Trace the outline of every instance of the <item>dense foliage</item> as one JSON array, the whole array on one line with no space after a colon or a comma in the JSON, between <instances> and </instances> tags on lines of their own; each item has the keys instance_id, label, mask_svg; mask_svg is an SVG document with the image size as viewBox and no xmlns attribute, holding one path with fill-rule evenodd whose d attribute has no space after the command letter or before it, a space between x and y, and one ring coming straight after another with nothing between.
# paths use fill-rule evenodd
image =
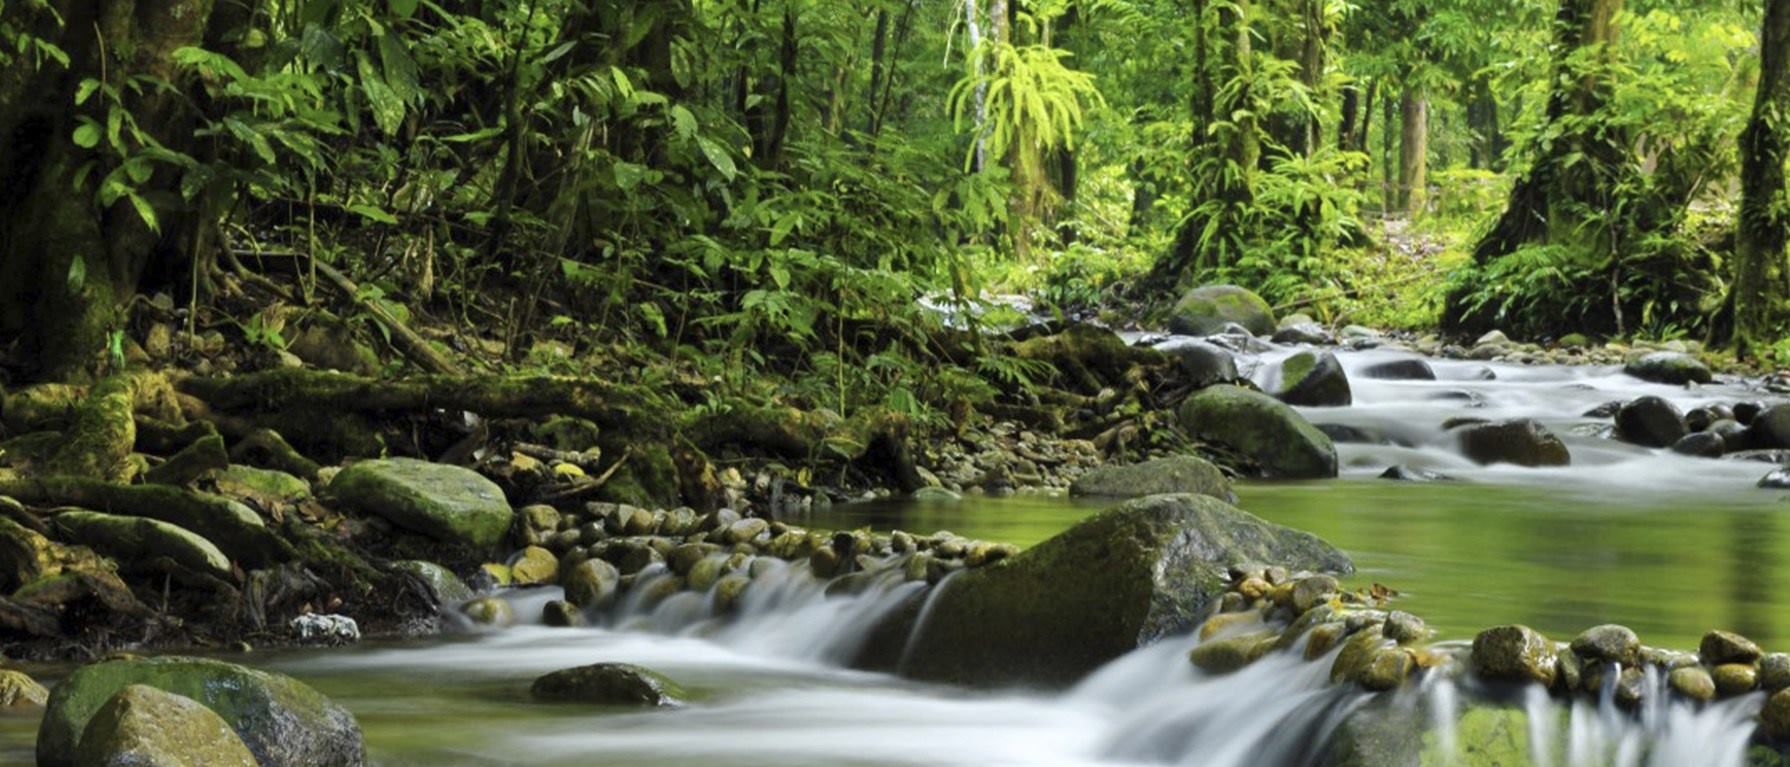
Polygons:
<instances>
[{"instance_id":1,"label":"dense foliage","mask_svg":"<svg viewBox=\"0 0 1790 767\"><path fill-rule=\"evenodd\" d=\"M296 254L312 291L317 277L304 259L342 267L391 306L499 324L516 360L536 335L587 344L627 341L743 393L761 367L796 373L788 395L837 409L923 402L978 396L980 378L1023 380L1044 371L936 346L939 323L1003 321L992 294L1025 291L1057 313L1109 306L1118 284L1142 284L1129 298L1158 303L1179 286L1228 279L1326 318L1430 326L1448 298L1461 323L1545 336L1574 330L1663 336L1721 331L1740 156L1735 150L1757 82L1759 4L1714 0L1614 3L1613 35L1596 45L1562 46L1557 21L1581 0L881 0L853 4L811 0L278 0L147 3L199 24L139 24L135 38L96 22L91 3L7 0L0 7L0 53L21 115L26 84L56 83L55 119L2 121L17 155L0 164L7 180L50 179L33 147L66 148L71 159L53 180L74 186L114 243L126 218L138 229L137 271L202 303L257 254ZM1467 257L1492 228L1513 181L1545 167L1596 193L1553 201L1548 232ZM138 285L132 270L91 252L0 271L77 285L105 275L126 295ZM1595 83L1597 98L1563 114L1554 107L1563 81Z\"/></svg>"}]
</instances>

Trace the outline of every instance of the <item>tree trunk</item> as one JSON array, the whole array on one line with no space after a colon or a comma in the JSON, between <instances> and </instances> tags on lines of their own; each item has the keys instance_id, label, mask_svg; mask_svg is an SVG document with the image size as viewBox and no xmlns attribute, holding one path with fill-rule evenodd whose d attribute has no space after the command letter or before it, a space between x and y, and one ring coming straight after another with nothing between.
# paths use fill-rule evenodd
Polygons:
<instances>
[{"instance_id":1,"label":"tree trunk","mask_svg":"<svg viewBox=\"0 0 1790 767\"><path fill-rule=\"evenodd\" d=\"M1398 133L1391 128L1397 107L1389 88L1382 102L1381 156L1382 174L1382 210L1390 214L1396 209L1397 196L1396 169L1394 154L1395 140Z\"/></svg>"},{"instance_id":2,"label":"tree trunk","mask_svg":"<svg viewBox=\"0 0 1790 767\"><path fill-rule=\"evenodd\" d=\"M1526 173L1515 182L1502 215L1475 248L1474 263L1482 265L1533 244L1560 244L1588 253L1612 251L1616 247L1611 226L1586 226L1585 212L1615 209L1615 183L1608 170L1620 167L1631 140L1620 129L1586 120L1603 106L1611 87L1600 59L1583 55L1584 51L1606 51L1617 35L1614 20L1623 7L1623 0L1561 0L1554 22L1554 78L1545 115L1548 126L1542 133L1553 138L1532 148L1537 153ZM1474 288L1465 283L1445 300L1441 319L1444 331L1469 335L1492 328L1505 307L1490 304L1469 308ZM1612 303L1617 331L1621 331L1620 307ZM1531 308L1535 316L1548 314L1548 307Z\"/></svg>"},{"instance_id":3,"label":"tree trunk","mask_svg":"<svg viewBox=\"0 0 1790 767\"><path fill-rule=\"evenodd\" d=\"M1754 356L1780 338L1786 300L1790 300L1790 264L1786 263L1786 244L1790 239L1790 192L1786 191L1785 164L1790 158L1790 0L1768 0L1760 41L1761 54L1759 87L1752 116L1741 138L1742 194L1733 291L1735 317L1734 340L1737 353L1744 357Z\"/></svg>"},{"instance_id":4,"label":"tree trunk","mask_svg":"<svg viewBox=\"0 0 1790 767\"><path fill-rule=\"evenodd\" d=\"M1356 142L1356 134L1360 129L1361 100L1362 94L1359 85L1351 84L1344 87L1338 130L1337 146L1340 151L1350 151Z\"/></svg>"},{"instance_id":5,"label":"tree trunk","mask_svg":"<svg viewBox=\"0 0 1790 767\"><path fill-rule=\"evenodd\" d=\"M884 74L889 30L889 15L886 8L878 11L873 35L872 58L869 83L865 101L867 111L865 132L867 136L875 134L878 120L877 112Z\"/></svg>"},{"instance_id":6,"label":"tree trunk","mask_svg":"<svg viewBox=\"0 0 1790 767\"><path fill-rule=\"evenodd\" d=\"M1420 86L1407 86L1402 98L1400 140L1399 182L1397 192L1398 210L1407 215L1419 214L1424 205L1427 192L1428 120L1428 96Z\"/></svg>"},{"instance_id":7,"label":"tree trunk","mask_svg":"<svg viewBox=\"0 0 1790 767\"><path fill-rule=\"evenodd\" d=\"M67 51L71 63L66 69L49 62L38 68L30 55L20 55L0 71L0 337L20 337L24 358L41 378L61 378L92 367L121 321L121 310L152 263L177 261L191 252L180 247L195 232L194 218L181 209L177 173L162 169L136 190L157 209L161 232L153 231L124 198L102 210L95 200L96 184L112 170L113 158L76 146L70 138L82 113L105 124L108 105L98 96L73 109L75 90L85 78L101 79L120 90L137 124L166 146L177 149L191 145L191 116L179 96L148 86L134 93L125 86L132 77L178 80L172 52L179 47L202 44L213 9L212 0L54 0L45 8L8 9L9 20ZM88 162L99 163L77 188L74 180ZM46 10L61 16L57 25Z\"/></svg>"}]
</instances>

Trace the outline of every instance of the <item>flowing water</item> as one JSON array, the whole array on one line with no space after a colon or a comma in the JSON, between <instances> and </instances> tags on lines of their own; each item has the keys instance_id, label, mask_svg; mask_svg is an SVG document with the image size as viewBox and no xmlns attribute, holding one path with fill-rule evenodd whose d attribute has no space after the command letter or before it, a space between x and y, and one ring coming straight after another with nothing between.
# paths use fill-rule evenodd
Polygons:
<instances>
[{"instance_id":1,"label":"flowing water","mask_svg":"<svg viewBox=\"0 0 1790 767\"><path fill-rule=\"evenodd\" d=\"M920 595L923 586L904 583L893 568L834 594L797 567L760 570L732 618L717 618L713 595L680 594L653 605L636 598L588 630L523 627L424 642L363 645L354 649L251 655L241 661L298 675L355 712L380 765L1211 765L1312 764L1339 723L1362 706L1380 706L1433 720L1432 743L1453 741L1458 711L1486 695L1436 674L1385 699L1327 683L1329 657L1306 663L1298 653L1275 654L1233 675L1208 677L1185 661L1195 638L1174 638L1121 657L1068 691L973 692L844 668L877 616ZM1766 464L1681 457L1609 442L1582 413L1604 402L1655 393L1688 407L1764 397L1737 384L1690 390L1642 383L1608 368L1550 368L1436 361L1438 382L1371 382L1357 371L1397 353L1370 351L1341 354L1354 386L1354 407L1305 410L1314 422L1350 425L1387 438L1384 445L1340 445L1345 477L1330 482L1241 485L1239 505L1270 520L1312 531L1350 552L1360 569L1351 584L1383 583L1405 592L1396 605L1423 616L1447 638L1463 639L1487 625L1521 621L1559 638L1603 621L1630 624L1651 644L1689 649L1708 627L1735 628L1770 648L1790 646L1787 545L1778 528L1785 494L1753 488ZM1660 700L1631 715L1607 703L1560 704L1536 688L1509 705L1525 710L1530 759L1547 767L1739 765L1761 700L1758 694L1703 708ZM819 527L936 530L1030 546L1106 505L1023 495L945 504L848 505L801 522ZM599 661L632 662L659 670L693 691L688 707L647 713L529 702L527 685L542 672ZM1440 422L1455 416L1539 418L1568 440L1575 462L1565 469L1482 468L1462 460ZM34 722L0 717L0 762L28 763ZM1442 471L1462 482L1414 484L1371 479L1392 463ZM554 589L515 595L519 615L536 615ZM1265 352L1253 375L1266 384L1283 349Z\"/></svg>"}]
</instances>

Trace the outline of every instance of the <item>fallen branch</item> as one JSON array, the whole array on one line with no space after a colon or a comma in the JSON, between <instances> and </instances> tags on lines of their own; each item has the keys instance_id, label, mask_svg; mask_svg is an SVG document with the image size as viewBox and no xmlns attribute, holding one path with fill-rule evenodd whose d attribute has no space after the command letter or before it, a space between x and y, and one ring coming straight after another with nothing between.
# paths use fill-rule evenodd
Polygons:
<instances>
[{"instance_id":1,"label":"fallen branch","mask_svg":"<svg viewBox=\"0 0 1790 767\"><path fill-rule=\"evenodd\" d=\"M248 568L259 568L294 559L293 547L268 528L254 512L227 498L160 485L125 485L65 476L24 479L0 479L0 495L9 496L28 504L43 506L72 506L119 515L154 519L181 527L209 540L227 556Z\"/></svg>"},{"instance_id":2,"label":"fallen branch","mask_svg":"<svg viewBox=\"0 0 1790 767\"><path fill-rule=\"evenodd\" d=\"M449 375L463 375L461 368L415 332L378 302L369 300L361 294L359 286L338 270L313 258L312 263L318 272L347 297L359 306L389 331L391 343L409 359L430 373Z\"/></svg>"}]
</instances>

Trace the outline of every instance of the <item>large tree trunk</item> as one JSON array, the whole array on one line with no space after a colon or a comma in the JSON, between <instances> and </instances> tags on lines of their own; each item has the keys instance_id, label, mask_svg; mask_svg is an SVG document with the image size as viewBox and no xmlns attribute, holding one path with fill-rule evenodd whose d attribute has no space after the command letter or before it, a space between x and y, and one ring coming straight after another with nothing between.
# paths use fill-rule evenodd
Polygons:
<instances>
[{"instance_id":1,"label":"large tree trunk","mask_svg":"<svg viewBox=\"0 0 1790 767\"><path fill-rule=\"evenodd\" d=\"M1424 205L1427 192L1428 120L1428 96L1420 86L1407 86L1402 99L1399 181L1397 198L1399 211L1409 215L1420 212Z\"/></svg>"},{"instance_id":2,"label":"large tree trunk","mask_svg":"<svg viewBox=\"0 0 1790 767\"><path fill-rule=\"evenodd\" d=\"M1554 22L1555 77L1545 116L1555 139L1538 146L1530 169L1515 183L1503 214L1474 250L1475 262L1481 265L1532 244L1574 244L1584 249L1608 248L1607 232L1583 225L1583 211L1607 210L1611 205L1609 185L1598 169L1616 167L1630 142L1611 126L1593 126L1581 118L1595 114L1607 100L1611 85L1603 74L1575 72L1574 64L1589 62L1580 52L1602 48L1616 40L1614 21L1625 0L1561 0ZM1465 287L1446 299L1441 321L1445 331L1469 334L1490 328L1500 306L1482 306L1469 310L1469 291Z\"/></svg>"},{"instance_id":3,"label":"large tree trunk","mask_svg":"<svg viewBox=\"0 0 1790 767\"><path fill-rule=\"evenodd\" d=\"M70 137L84 114L105 124L108 105L99 96L74 109L75 90L85 79L101 80L125 93L125 103L138 125L169 148L189 145L191 127L182 98L149 86L133 93L125 87L131 78L178 79L171 53L179 47L202 44L213 9L213 0L54 0L48 5L64 22L57 25L49 12L28 5L7 12L34 35L54 43L69 54L70 66L36 65L31 56L18 56L0 72L0 339L20 337L25 361L40 378L61 378L93 366L105 347L107 335L120 327L120 310L153 262L187 256L183 245L192 228L181 215L176 173L160 170L137 191L157 208L161 232L153 231L125 198L102 210L95 198L96 184L112 169L110 157L76 146ZM99 163L75 185L84 164Z\"/></svg>"},{"instance_id":4,"label":"large tree trunk","mask_svg":"<svg viewBox=\"0 0 1790 767\"><path fill-rule=\"evenodd\" d=\"M1785 164L1790 158L1790 0L1768 0L1760 41L1761 54L1759 87L1753 113L1741 138L1742 194L1733 290L1735 317L1734 339L1737 352L1746 357L1779 338L1786 300L1790 300L1790 264L1786 263L1786 244L1790 237L1790 192L1786 191Z\"/></svg>"}]
</instances>

